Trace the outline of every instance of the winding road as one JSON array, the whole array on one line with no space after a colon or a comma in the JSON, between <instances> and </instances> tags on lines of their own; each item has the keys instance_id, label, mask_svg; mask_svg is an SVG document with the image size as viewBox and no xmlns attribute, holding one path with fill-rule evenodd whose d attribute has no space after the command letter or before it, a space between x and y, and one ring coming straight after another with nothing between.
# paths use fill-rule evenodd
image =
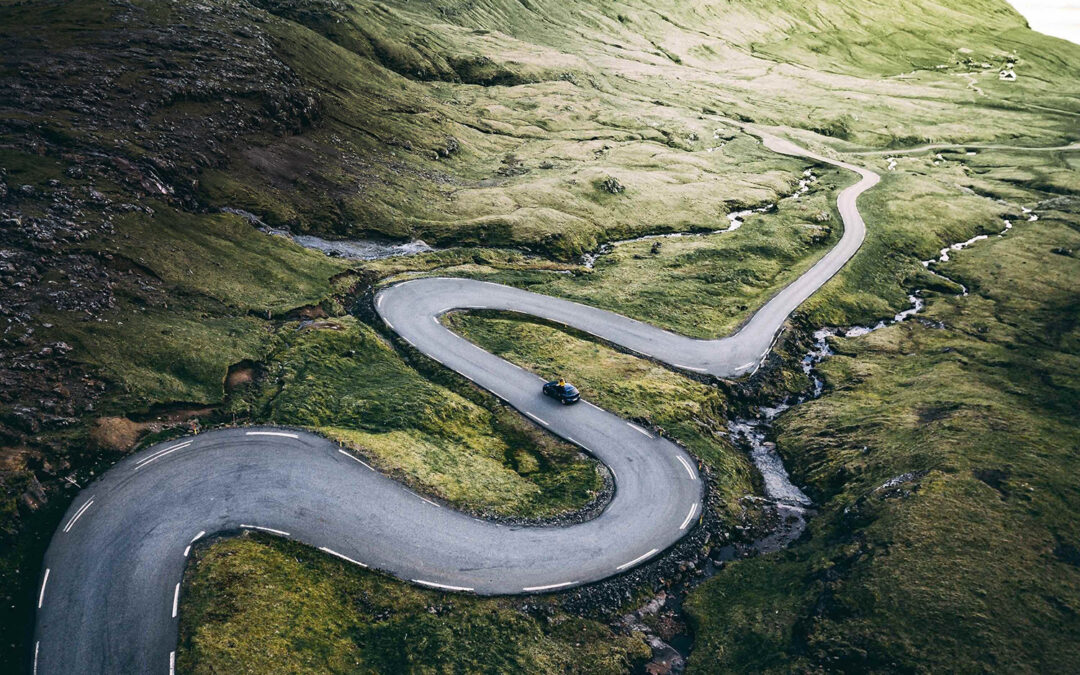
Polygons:
<instances>
[{"instance_id":1,"label":"winding road","mask_svg":"<svg viewBox=\"0 0 1080 675\"><path fill-rule=\"evenodd\" d=\"M517 289L465 279L425 278L389 286L376 296L376 310L389 328L420 351L501 398L539 425L590 452L611 470L617 490L603 513L588 522L564 527L515 527L478 520L417 495L326 439L302 431L262 427L222 430L159 444L124 459L79 494L63 519L46 553L40 586L32 657L34 673L172 673L175 665L181 580L193 542L210 535L254 528L309 544L348 561L435 589L486 594L514 594L556 591L604 579L654 558L693 528L703 509L704 488L694 460L678 446L587 402L566 408L540 395L542 379L477 347L444 327L438 316L453 309L488 308L523 313L572 326L677 369L723 377L742 376L758 367L788 315L853 257L866 233L855 199L880 179L875 172L809 152L777 137L759 134L769 149L849 169L862 178L837 197L845 233L813 267L770 300L734 335L716 340L692 340L610 312Z\"/></svg>"}]
</instances>

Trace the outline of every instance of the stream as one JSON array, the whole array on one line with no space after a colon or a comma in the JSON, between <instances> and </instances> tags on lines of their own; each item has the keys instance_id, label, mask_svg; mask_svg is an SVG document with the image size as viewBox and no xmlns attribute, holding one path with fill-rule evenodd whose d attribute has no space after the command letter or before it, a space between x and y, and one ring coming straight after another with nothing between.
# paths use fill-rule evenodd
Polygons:
<instances>
[{"instance_id":1,"label":"stream","mask_svg":"<svg viewBox=\"0 0 1080 675\"><path fill-rule=\"evenodd\" d=\"M243 217L259 230L270 235L283 237L291 240L303 247L320 251L330 256L366 261L392 257L413 255L436 250L425 242L419 239L406 242L384 242L373 240L331 240L312 235L300 234L293 234L287 230L269 226L255 214L238 208L224 207L221 211Z\"/></svg>"},{"instance_id":2,"label":"stream","mask_svg":"<svg viewBox=\"0 0 1080 675\"><path fill-rule=\"evenodd\" d=\"M729 212L726 216L728 227L715 230L692 232L677 232L653 234L609 242L601 245L596 251L584 254L580 263L591 270L600 256L610 254L619 245L636 242L670 238L699 237L727 233L739 229L744 223L746 218L753 214L769 212L777 208L780 202L790 199L798 200L810 190L812 184L818 180L811 169L806 169L798 182L795 190L790 194L780 198L776 203L769 203L759 207Z\"/></svg>"},{"instance_id":3,"label":"stream","mask_svg":"<svg viewBox=\"0 0 1080 675\"><path fill-rule=\"evenodd\" d=\"M813 345L801 358L801 368L811 381L811 386L801 394L787 396L771 405L758 406L755 416L736 417L728 423L729 436L735 445L745 449L762 479L764 496L749 497L773 512L775 525L768 533L748 543L729 544L714 549L702 568L703 574L674 591L663 591L637 610L621 617L618 624L628 629L642 632L653 651L653 657L641 672L681 674L694 644L689 630L680 631L664 641L649 624L663 624L663 619L686 626L682 611L683 600L691 589L718 573L729 560L782 550L801 537L815 511L812 500L792 482L774 442L768 439L776 436L772 425L781 414L800 404L819 398L824 393L825 383L816 370L816 365L834 353L829 344L829 338L838 336L846 338L859 337L909 319L926 307L920 289L908 294L909 307L872 325L820 328L813 333ZM921 262L924 267L949 260L949 253L959 251L987 238L991 235L978 235L941 249L938 257ZM907 479L906 474L887 481L879 489L888 488ZM965 296L969 293L965 286L934 270L929 271L961 287ZM1039 217L1030 209L1021 207L1028 223ZM1004 227L997 236L1005 236L1015 225L1004 218ZM928 325L941 328L942 324L926 319L919 319Z\"/></svg>"}]
</instances>

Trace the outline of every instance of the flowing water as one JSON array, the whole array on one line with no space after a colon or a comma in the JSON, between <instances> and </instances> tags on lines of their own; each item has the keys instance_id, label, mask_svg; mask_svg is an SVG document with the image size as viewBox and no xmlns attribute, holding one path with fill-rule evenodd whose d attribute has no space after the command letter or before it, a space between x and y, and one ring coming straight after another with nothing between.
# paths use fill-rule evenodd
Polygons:
<instances>
[{"instance_id":1,"label":"flowing water","mask_svg":"<svg viewBox=\"0 0 1080 675\"><path fill-rule=\"evenodd\" d=\"M370 240L331 240L312 235L295 235L284 229L270 227L255 214L241 209L226 207L220 211L237 215L246 219L253 225L267 234L287 238L306 248L318 250L330 256L356 260L372 260L391 257L415 255L421 253L435 250L422 240L395 243Z\"/></svg>"},{"instance_id":2,"label":"flowing water","mask_svg":"<svg viewBox=\"0 0 1080 675\"><path fill-rule=\"evenodd\" d=\"M777 208L780 201L791 199L798 200L810 190L811 186L817 179L812 170L808 168L798 182L796 189L790 194L782 198L776 203L771 203L755 208L729 212L726 217L729 224L727 228L697 232L678 232L646 235L602 244L596 251L582 255L582 265L587 268L592 268L599 257L610 253L619 245L636 242L658 239L692 237L699 237L727 233L739 229L744 223L746 218L752 214L769 212Z\"/></svg>"}]
</instances>

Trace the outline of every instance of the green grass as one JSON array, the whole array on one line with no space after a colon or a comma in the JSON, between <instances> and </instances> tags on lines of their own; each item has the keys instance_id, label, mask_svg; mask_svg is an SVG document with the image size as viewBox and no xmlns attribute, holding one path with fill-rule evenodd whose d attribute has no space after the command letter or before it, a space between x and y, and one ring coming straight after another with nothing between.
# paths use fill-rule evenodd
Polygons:
<instances>
[{"instance_id":1,"label":"green grass","mask_svg":"<svg viewBox=\"0 0 1080 675\"><path fill-rule=\"evenodd\" d=\"M154 402L220 403L224 395L224 380L229 366L242 360L262 357L272 342L265 322L251 317L204 316L154 309L146 311L123 312L100 321L59 323L60 333L76 350L78 357L116 386L117 404L139 410ZM67 317L51 317L61 322Z\"/></svg>"},{"instance_id":2,"label":"green grass","mask_svg":"<svg viewBox=\"0 0 1080 675\"><path fill-rule=\"evenodd\" d=\"M860 338L836 341L838 354L822 364L832 390L822 399L797 407L779 420L779 445L796 480L806 484L820 508L809 539L785 553L737 563L693 594L689 603L700 641L692 662L699 672L758 670L772 672L821 667L863 671L1068 672L1079 636L1075 619L1080 602L1080 571L1065 553L1076 545L1075 515L1080 499L1076 486L1080 357L1074 277L1080 269L1074 257L1050 254L1054 248L1076 249L1080 244L1076 213L1044 211L1041 221L1020 223L1007 237L991 239L957 255L943 270L971 286L970 297L932 296L926 317L946 324L943 330L910 321ZM910 472L926 472L894 490L880 488L888 479ZM965 223L971 214L956 213L943 222Z\"/></svg>"},{"instance_id":3,"label":"green grass","mask_svg":"<svg viewBox=\"0 0 1080 675\"><path fill-rule=\"evenodd\" d=\"M349 267L349 263L302 247L284 238L268 236L239 216L224 213L204 216L178 213L159 204L153 217L137 214L120 219L111 238L93 244L102 250L122 256L146 268L162 281L172 287L172 293L204 296L236 311L280 314L304 304L317 304L331 294L330 278Z\"/></svg>"},{"instance_id":4,"label":"green grass","mask_svg":"<svg viewBox=\"0 0 1080 675\"><path fill-rule=\"evenodd\" d=\"M581 269L570 275L531 270L516 272L509 268L486 274L470 269L465 274L606 308L693 337L714 338L729 334L772 295L812 265L815 260L837 240L842 229L834 205L837 184L847 177L829 170L808 196L781 201L776 210L746 217L744 226L732 232L679 238L656 239L620 244L611 253L598 258L592 271Z\"/></svg>"},{"instance_id":5,"label":"green grass","mask_svg":"<svg viewBox=\"0 0 1080 675\"><path fill-rule=\"evenodd\" d=\"M582 457L576 448L538 430L513 412L444 373L441 384L421 376L369 327L347 316L334 321L331 328L289 330L267 360L265 379L232 397L226 409L260 421L309 427L357 449L380 469L448 502L484 513L532 517L550 516L585 505L600 492L604 483L595 463Z\"/></svg>"},{"instance_id":6,"label":"green grass","mask_svg":"<svg viewBox=\"0 0 1080 675\"><path fill-rule=\"evenodd\" d=\"M321 554L302 545L257 535L224 541L195 550L184 581L177 669L192 673L256 673L271 672L314 673L623 673L650 653L640 636L619 634L603 623L568 615L544 600L536 602L536 611L525 611L513 599L487 599L422 590Z\"/></svg>"},{"instance_id":7,"label":"green grass","mask_svg":"<svg viewBox=\"0 0 1080 675\"><path fill-rule=\"evenodd\" d=\"M555 328L520 318L488 313L473 314L453 313L447 320L452 328L483 348L544 377L564 376L581 388L586 398L624 418L659 427L679 441L714 470L715 486L729 517L738 510L738 498L752 491L749 467L746 458L726 440L725 417L728 413L728 402L717 388L680 375L649 361L630 356Z\"/></svg>"}]
</instances>

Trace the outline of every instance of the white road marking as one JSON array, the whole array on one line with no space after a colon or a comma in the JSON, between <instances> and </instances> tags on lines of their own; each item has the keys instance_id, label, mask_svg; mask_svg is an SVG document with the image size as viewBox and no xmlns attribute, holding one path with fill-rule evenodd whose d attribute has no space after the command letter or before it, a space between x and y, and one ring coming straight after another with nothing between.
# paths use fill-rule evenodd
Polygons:
<instances>
[{"instance_id":1,"label":"white road marking","mask_svg":"<svg viewBox=\"0 0 1080 675\"><path fill-rule=\"evenodd\" d=\"M463 587L448 585L417 579L412 579L411 582L431 587L456 591L461 591L465 592L475 590L470 587Z\"/></svg>"},{"instance_id":2,"label":"white road marking","mask_svg":"<svg viewBox=\"0 0 1080 675\"><path fill-rule=\"evenodd\" d=\"M707 372L707 370L703 368L692 367L685 365L672 363L671 365L677 368L688 370L696 372Z\"/></svg>"},{"instance_id":3,"label":"white road marking","mask_svg":"<svg viewBox=\"0 0 1080 675\"><path fill-rule=\"evenodd\" d=\"M691 467L687 461L682 457L677 455L676 458L684 467L687 471L691 478L695 478L695 475Z\"/></svg>"},{"instance_id":4,"label":"white road marking","mask_svg":"<svg viewBox=\"0 0 1080 675\"><path fill-rule=\"evenodd\" d=\"M657 548L653 548L648 552L642 555L637 558L617 567L616 570L620 571L626 568L634 565L646 559L656 553L658 550Z\"/></svg>"},{"instance_id":5,"label":"white road marking","mask_svg":"<svg viewBox=\"0 0 1080 675\"><path fill-rule=\"evenodd\" d=\"M614 469L610 467L608 467L610 472L611 472L613 479L616 479L617 481L617 475Z\"/></svg>"},{"instance_id":6,"label":"white road marking","mask_svg":"<svg viewBox=\"0 0 1080 675\"><path fill-rule=\"evenodd\" d=\"M270 528L253 525L241 524L240 527L242 528L259 530L276 534L283 536L289 536L290 533Z\"/></svg>"},{"instance_id":7,"label":"white road marking","mask_svg":"<svg viewBox=\"0 0 1080 675\"><path fill-rule=\"evenodd\" d=\"M138 460L136 464L135 471L158 459L173 452L187 447L191 445L193 441L188 441L156 452L149 456Z\"/></svg>"},{"instance_id":8,"label":"white road marking","mask_svg":"<svg viewBox=\"0 0 1080 675\"><path fill-rule=\"evenodd\" d=\"M430 500L418 495L416 495L420 500L438 508L442 508L440 507L442 506Z\"/></svg>"},{"instance_id":9,"label":"white road marking","mask_svg":"<svg viewBox=\"0 0 1080 675\"><path fill-rule=\"evenodd\" d=\"M567 581L569 582L558 583L549 585L530 587L525 587L521 590L528 592L548 590L569 586L579 582L576 581Z\"/></svg>"},{"instance_id":10,"label":"white road marking","mask_svg":"<svg viewBox=\"0 0 1080 675\"><path fill-rule=\"evenodd\" d=\"M392 323L388 320L384 318L384 319L385 324L392 330L396 330L395 329Z\"/></svg>"},{"instance_id":11,"label":"white road marking","mask_svg":"<svg viewBox=\"0 0 1080 675\"><path fill-rule=\"evenodd\" d=\"M295 439L299 439L298 434L285 432L265 431L250 431L245 434L251 436L270 436L283 437Z\"/></svg>"},{"instance_id":12,"label":"white road marking","mask_svg":"<svg viewBox=\"0 0 1080 675\"><path fill-rule=\"evenodd\" d=\"M185 549L184 554L183 554L185 558L188 557L192 546L189 544Z\"/></svg>"},{"instance_id":13,"label":"white road marking","mask_svg":"<svg viewBox=\"0 0 1080 675\"><path fill-rule=\"evenodd\" d=\"M639 426L634 424L630 422L627 422L627 425L650 438L654 437L647 431Z\"/></svg>"},{"instance_id":14,"label":"white road marking","mask_svg":"<svg viewBox=\"0 0 1080 675\"><path fill-rule=\"evenodd\" d=\"M326 547L319 547L319 550L364 568L368 568L368 565L348 557L342 554L332 550Z\"/></svg>"},{"instance_id":15,"label":"white road marking","mask_svg":"<svg viewBox=\"0 0 1080 675\"><path fill-rule=\"evenodd\" d=\"M172 608L172 618L176 618L178 610L178 602L180 587L180 583L177 583L175 587Z\"/></svg>"},{"instance_id":16,"label":"white road marking","mask_svg":"<svg viewBox=\"0 0 1080 675\"><path fill-rule=\"evenodd\" d=\"M77 520L81 517L94 501L94 497L90 497L72 517L68 522L63 529L64 532L69 532Z\"/></svg>"},{"instance_id":17,"label":"white road marking","mask_svg":"<svg viewBox=\"0 0 1080 675\"><path fill-rule=\"evenodd\" d=\"M548 422L539 417L532 413L526 411L525 414L537 421L546 426L550 426Z\"/></svg>"},{"instance_id":18,"label":"white road marking","mask_svg":"<svg viewBox=\"0 0 1080 675\"><path fill-rule=\"evenodd\" d=\"M43 604L43 600L46 588L46 585L50 574L50 570L48 567L45 572L40 591L39 596L38 608L40 609Z\"/></svg>"},{"instance_id":19,"label":"white road marking","mask_svg":"<svg viewBox=\"0 0 1080 675\"><path fill-rule=\"evenodd\" d=\"M376 301L376 306L377 308L381 307L382 302L383 300L383 296L379 295Z\"/></svg>"},{"instance_id":20,"label":"white road marking","mask_svg":"<svg viewBox=\"0 0 1080 675\"><path fill-rule=\"evenodd\" d=\"M175 675L175 650L170 653L170 658L169 669L170 675Z\"/></svg>"},{"instance_id":21,"label":"white road marking","mask_svg":"<svg viewBox=\"0 0 1080 675\"><path fill-rule=\"evenodd\" d=\"M580 442L575 439L572 437L566 436L566 440L576 445L577 445L581 446Z\"/></svg>"},{"instance_id":22,"label":"white road marking","mask_svg":"<svg viewBox=\"0 0 1080 675\"><path fill-rule=\"evenodd\" d=\"M752 361L747 363L746 363L737 367L736 370L742 370L748 367L753 366L756 362L757 361Z\"/></svg>"},{"instance_id":23,"label":"white road marking","mask_svg":"<svg viewBox=\"0 0 1080 675\"><path fill-rule=\"evenodd\" d=\"M456 307L452 306L449 306L439 311L438 314L442 314L450 311L454 309Z\"/></svg>"},{"instance_id":24,"label":"white road marking","mask_svg":"<svg viewBox=\"0 0 1080 675\"><path fill-rule=\"evenodd\" d=\"M437 324L437 325L441 325L438 320L438 317L436 316L432 316L434 317L431 317L433 322Z\"/></svg>"},{"instance_id":25,"label":"white road marking","mask_svg":"<svg viewBox=\"0 0 1080 675\"><path fill-rule=\"evenodd\" d=\"M585 404L597 410L601 410L602 412L602 409L588 401L584 401Z\"/></svg>"},{"instance_id":26,"label":"white road marking","mask_svg":"<svg viewBox=\"0 0 1080 675\"><path fill-rule=\"evenodd\" d=\"M697 509L697 504L693 504L686 518L683 522L679 529L681 530L686 529L692 520L695 513Z\"/></svg>"},{"instance_id":27,"label":"white road marking","mask_svg":"<svg viewBox=\"0 0 1080 675\"><path fill-rule=\"evenodd\" d=\"M35 643L34 657L33 664L33 675L37 675L38 669L38 659L40 644L40 640Z\"/></svg>"},{"instance_id":28,"label":"white road marking","mask_svg":"<svg viewBox=\"0 0 1080 675\"><path fill-rule=\"evenodd\" d=\"M401 336L402 340L411 346L415 346L413 342L406 337L405 336Z\"/></svg>"},{"instance_id":29,"label":"white road marking","mask_svg":"<svg viewBox=\"0 0 1080 675\"><path fill-rule=\"evenodd\" d=\"M363 461L356 457L350 453L344 450L339 449L339 453L340 453L359 463L368 469L374 471L372 467Z\"/></svg>"},{"instance_id":30,"label":"white road marking","mask_svg":"<svg viewBox=\"0 0 1080 675\"><path fill-rule=\"evenodd\" d=\"M193 543L202 537L206 534L205 531L200 531L191 541L190 543Z\"/></svg>"}]
</instances>

